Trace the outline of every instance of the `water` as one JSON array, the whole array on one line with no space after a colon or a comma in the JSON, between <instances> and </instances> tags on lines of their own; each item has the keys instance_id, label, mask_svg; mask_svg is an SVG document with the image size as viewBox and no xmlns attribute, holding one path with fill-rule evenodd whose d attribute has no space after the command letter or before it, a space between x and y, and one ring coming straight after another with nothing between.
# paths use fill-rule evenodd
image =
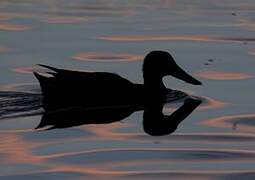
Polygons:
<instances>
[{"instance_id":1,"label":"water","mask_svg":"<svg viewBox=\"0 0 255 180\"><path fill-rule=\"evenodd\" d=\"M178 126L177 130L171 136L153 137L144 133L142 125L142 111L138 111L121 121L105 125L86 125L48 131L35 130L41 119L40 113L35 108L36 116L15 117L1 120L0 125L1 142L0 147L0 178L26 178L77 179L84 178L97 179L101 178L116 179L177 179L254 179L255 140L254 85L254 56L255 52L254 37L255 2L251 0L212 0L184 1L179 2L172 0L144 1L97 0L93 1L39 0L1 0L0 5L0 79L1 91L10 91L30 93L41 93L38 84L31 72L39 68L36 64L45 64L72 69L115 72L134 82L143 82L141 70L143 56L152 50L165 50L171 53L179 65L202 81L202 86L193 86L169 77L164 78L165 85L208 100L200 106ZM172 111L171 107L165 111Z\"/></svg>"}]
</instances>

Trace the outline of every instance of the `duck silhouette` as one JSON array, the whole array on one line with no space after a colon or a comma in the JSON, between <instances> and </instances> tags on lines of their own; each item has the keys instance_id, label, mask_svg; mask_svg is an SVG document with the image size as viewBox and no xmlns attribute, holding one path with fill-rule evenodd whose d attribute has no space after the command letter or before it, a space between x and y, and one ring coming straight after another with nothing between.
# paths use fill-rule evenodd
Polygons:
<instances>
[{"instance_id":1,"label":"duck silhouette","mask_svg":"<svg viewBox=\"0 0 255 180\"><path fill-rule=\"evenodd\" d=\"M168 93L173 91L170 89L166 88L162 80L163 76L171 75L188 83L195 85L201 85L202 83L188 74L177 65L173 58L168 52L162 51L152 51L145 56L143 66L143 72L144 84L136 84L114 73L102 72L85 72L62 69L40 64L39 65L52 71L47 73L52 76L45 76L37 72L34 72L35 77L37 78L40 84L43 97L44 108L49 110L52 109L58 109L64 107L74 107L78 106L93 107L102 107L114 105L128 105L126 104L139 105L144 104L148 101L155 100L165 102Z\"/></svg>"}]
</instances>

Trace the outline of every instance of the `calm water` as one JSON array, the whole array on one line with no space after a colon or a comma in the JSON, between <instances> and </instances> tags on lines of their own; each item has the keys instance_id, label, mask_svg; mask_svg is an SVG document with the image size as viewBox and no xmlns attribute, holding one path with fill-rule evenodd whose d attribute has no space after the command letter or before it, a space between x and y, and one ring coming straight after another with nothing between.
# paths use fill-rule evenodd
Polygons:
<instances>
[{"instance_id":1,"label":"calm water","mask_svg":"<svg viewBox=\"0 0 255 180\"><path fill-rule=\"evenodd\" d=\"M50 131L38 131L34 129L40 121L40 116L13 118L0 121L0 178L16 178L85 179L111 178L122 179L165 179L170 177L176 179L255 179L255 124L254 95L255 81L254 76L255 56L255 0L198 0L193 2L186 0L179 2L172 0L142 0L138 1L104 0L87 1L83 0L70 1L64 0L0 0L0 82L1 90L31 92L39 92L39 87L31 71L39 68L35 64L41 63L60 67L90 71L107 71L117 73L135 82L143 82L141 70L143 56L151 50L167 50L174 56L178 64L201 80L204 85L199 87L186 84L171 77L163 79L166 86L181 90L193 95L205 98L208 102L201 105L185 120L173 134L161 137L153 137L143 133L142 122L142 112L136 112L122 121L105 125L90 125Z\"/></svg>"}]
</instances>

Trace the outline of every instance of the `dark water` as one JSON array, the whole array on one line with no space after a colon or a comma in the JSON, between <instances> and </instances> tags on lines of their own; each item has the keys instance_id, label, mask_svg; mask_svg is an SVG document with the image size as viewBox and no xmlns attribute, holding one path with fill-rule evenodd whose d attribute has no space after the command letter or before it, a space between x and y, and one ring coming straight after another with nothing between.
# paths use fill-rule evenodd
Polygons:
<instances>
[{"instance_id":1,"label":"dark water","mask_svg":"<svg viewBox=\"0 0 255 180\"><path fill-rule=\"evenodd\" d=\"M144 1L98 0L94 1L38 0L15 0L9 1L1 0L0 5L0 54L1 114L7 116L11 114L14 117L0 120L0 178L21 179L33 178L70 179L90 178L129 179L255 179L255 147L254 76L255 55L254 36L255 2L251 0L218 0L178 1L170 0ZM88 71L105 71L118 73L134 82L143 83L141 70L144 54L157 49L169 51L180 65L203 82L203 87L191 86L168 76L164 80L165 85L204 99L203 103L179 125L177 130L171 136L153 137L144 133L142 125L142 111L138 111L121 121L105 125L89 125L48 131L34 130L41 118L40 89L31 71L40 69L35 64L41 63L55 66ZM165 106L164 111L169 113L182 104L178 102ZM19 101L20 94L6 94L6 91L23 92L23 98ZM7 106L4 98L8 98L8 109L1 108Z\"/></svg>"}]
</instances>

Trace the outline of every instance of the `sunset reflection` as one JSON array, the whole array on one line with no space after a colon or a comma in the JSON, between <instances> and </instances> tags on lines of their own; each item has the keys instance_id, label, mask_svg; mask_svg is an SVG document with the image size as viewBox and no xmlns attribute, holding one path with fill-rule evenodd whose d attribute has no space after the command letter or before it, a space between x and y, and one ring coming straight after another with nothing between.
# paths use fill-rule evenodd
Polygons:
<instances>
[{"instance_id":1,"label":"sunset reflection","mask_svg":"<svg viewBox=\"0 0 255 180\"><path fill-rule=\"evenodd\" d=\"M255 179L255 114L254 110L255 98L254 92L255 86L255 0L200 0L194 1L156 0L89 0L0 0L0 179L90 179L121 179L156 180L167 179L202 180ZM180 73L181 69L174 70L175 63L159 65L151 65L148 74L144 75L144 60L147 53L152 51L167 51L173 56L179 66L188 73L191 79ZM189 108L181 108L190 97L202 103L188 116L184 117ZM163 56L152 57L152 62L161 62ZM46 76L38 81L32 72ZM149 93L144 93L148 86L152 89ZM157 105L158 99L167 104ZM163 133L162 129L169 129L168 133ZM167 101L163 100L167 90ZM129 83L121 82L122 77ZM97 72L102 75L97 80ZM87 80L90 75L96 77ZM165 76L161 82L157 80ZM112 105L116 100L119 104ZM144 81L149 85L144 87ZM179 113L172 113L179 109Z\"/></svg>"},{"instance_id":2,"label":"sunset reflection","mask_svg":"<svg viewBox=\"0 0 255 180\"><path fill-rule=\"evenodd\" d=\"M229 103L217 100L212 98L206 97L205 100L204 104L203 102L202 105L198 107L198 110L203 110L214 109L226 107L230 104Z\"/></svg>"},{"instance_id":3,"label":"sunset reflection","mask_svg":"<svg viewBox=\"0 0 255 180\"><path fill-rule=\"evenodd\" d=\"M12 24L4 23L0 23L0 31L12 31L10 32L14 31L12 32L20 31L24 31L30 29L31 27L24 25Z\"/></svg>"},{"instance_id":4,"label":"sunset reflection","mask_svg":"<svg viewBox=\"0 0 255 180\"><path fill-rule=\"evenodd\" d=\"M37 70L42 70L37 67L17 67L19 68L14 68L11 70L18 73L29 74L30 74Z\"/></svg>"},{"instance_id":5,"label":"sunset reflection","mask_svg":"<svg viewBox=\"0 0 255 180\"><path fill-rule=\"evenodd\" d=\"M5 47L0 45L0 53L4 53L9 51L9 49Z\"/></svg>"},{"instance_id":6,"label":"sunset reflection","mask_svg":"<svg viewBox=\"0 0 255 180\"><path fill-rule=\"evenodd\" d=\"M1 154L5 154L5 158L3 159L1 158L6 164L11 163L37 163L42 162L42 158L32 154L32 149L38 145L38 143L31 143L27 141L22 140L21 136L19 134L13 133L7 133L3 136L2 137L2 142L0 146L0 152Z\"/></svg>"},{"instance_id":7,"label":"sunset reflection","mask_svg":"<svg viewBox=\"0 0 255 180\"><path fill-rule=\"evenodd\" d=\"M255 76L250 74L245 73L229 72L215 71L210 70L206 71L201 71L195 74L199 77L211 80L240 80L252 78Z\"/></svg>"},{"instance_id":8,"label":"sunset reflection","mask_svg":"<svg viewBox=\"0 0 255 180\"><path fill-rule=\"evenodd\" d=\"M72 57L74 60L83 61L87 61L104 62L118 62L133 61L142 60L144 56L132 54L118 53L105 53L87 52L82 52L77 54Z\"/></svg>"},{"instance_id":9,"label":"sunset reflection","mask_svg":"<svg viewBox=\"0 0 255 180\"><path fill-rule=\"evenodd\" d=\"M45 22L49 23L50 24L72 24L81 23L87 21L86 19L78 17L64 17L58 16L60 17L51 17L46 19Z\"/></svg>"},{"instance_id":10,"label":"sunset reflection","mask_svg":"<svg viewBox=\"0 0 255 180\"><path fill-rule=\"evenodd\" d=\"M255 114L245 114L241 115L234 115L224 116L212 119L207 120L201 123L207 125L214 127L226 128L235 130L248 131L254 131L255 127L254 118L255 120Z\"/></svg>"},{"instance_id":11,"label":"sunset reflection","mask_svg":"<svg viewBox=\"0 0 255 180\"><path fill-rule=\"evenodd\" d=\"M243 41L254 42L255 40L255 38L246 37L248 38L242 37L222 37L218 36L202 35L131 35L119 36L115 35L117 36L104 36L97 38L99 39L109 41L185 41L204 42L217 42L221 43L228 42L245 42Z\"/></svg>"}]
</instances>

